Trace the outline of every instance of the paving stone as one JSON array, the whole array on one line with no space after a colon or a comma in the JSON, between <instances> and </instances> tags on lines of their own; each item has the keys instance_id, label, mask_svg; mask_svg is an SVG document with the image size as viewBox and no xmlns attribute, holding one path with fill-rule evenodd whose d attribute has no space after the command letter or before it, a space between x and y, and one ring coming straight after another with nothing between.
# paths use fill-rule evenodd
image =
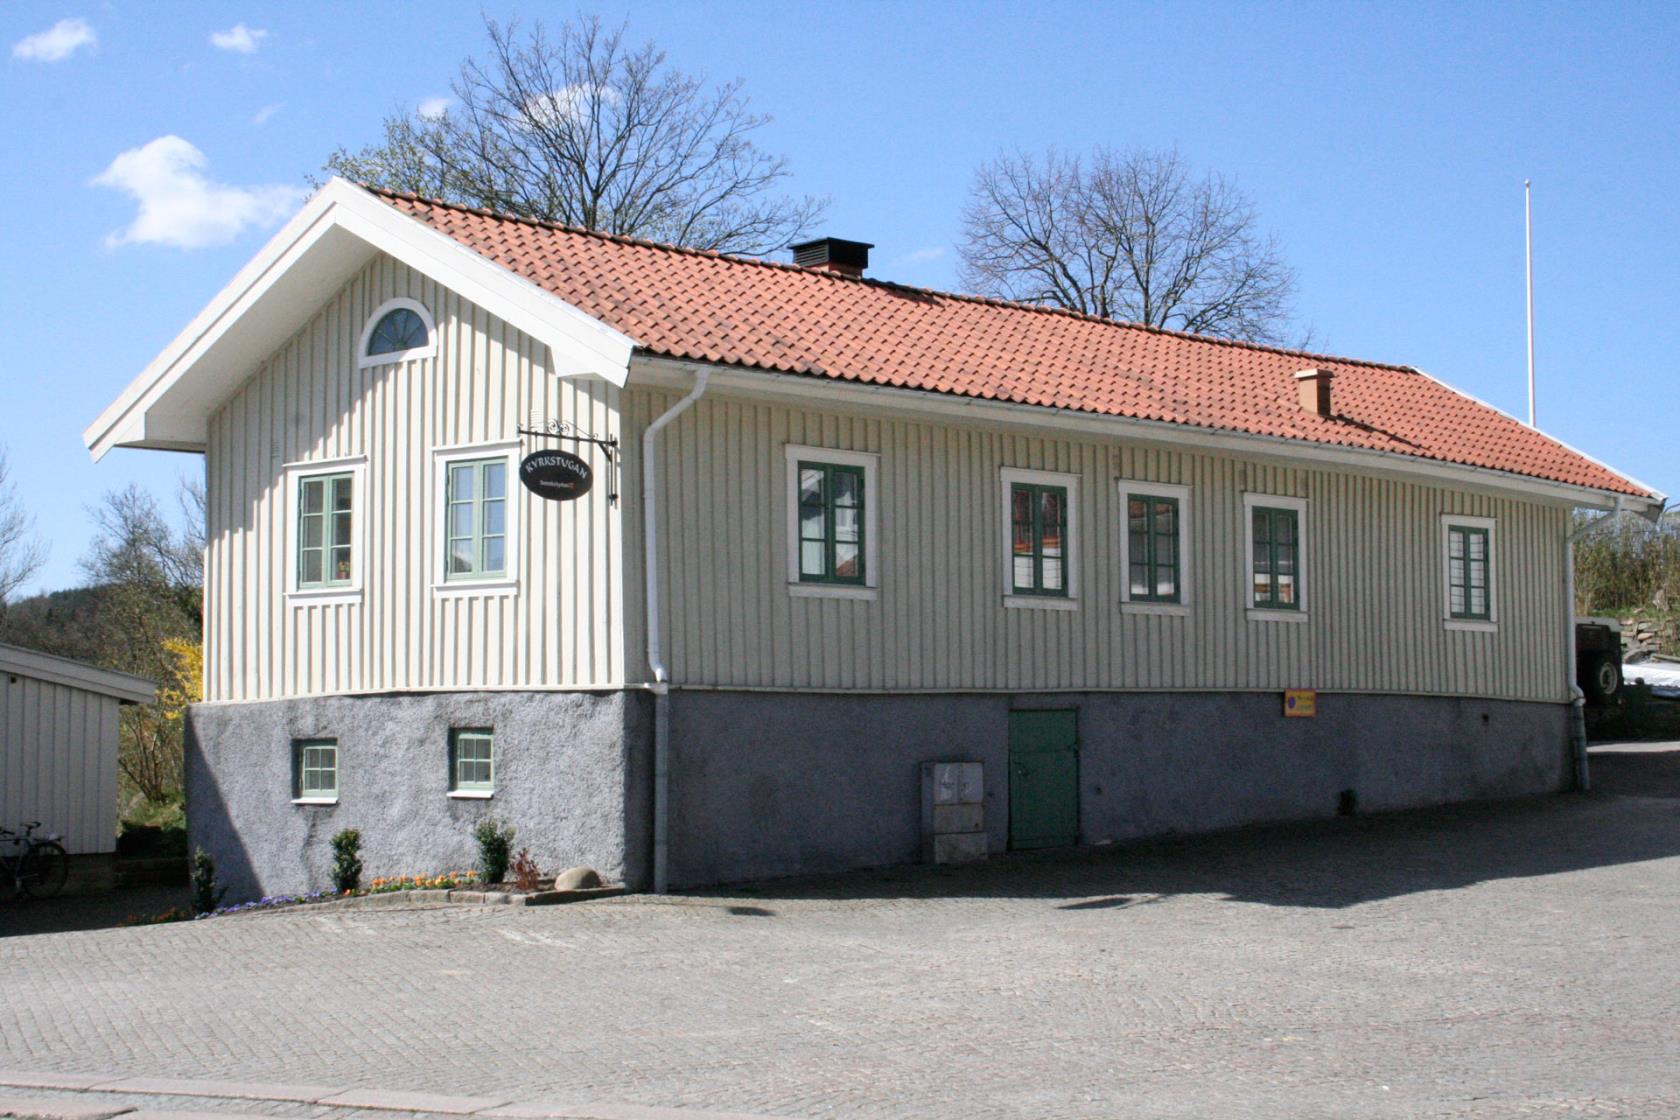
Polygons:
<instances>
[{"instance_id":1,"label":"paving stone","mask_svg":"<svg viewBox=\"0 0 1680 1120\"><path fill-rule=\"evenodd\" d=\"M436 1093L374 1089L357 1089L319 1099L321 1105L400 1111L423 1112L453 1115L465 1115L499 1107L510 1103L507 1097L458 1096Z\"/></svg>"},{"instance_id":2,"label":"paving stone","mask_svg":"<svg viewBox=\"0 0 1680 1120\"><path fill-rule=\"evenodd\" d=\"M1572 795L1066 854L1005 856L980 865L899 869L667 897L625 896L570 905L338 909L65 934L0 936L0 1066L30 1077L190 1079L298 1086L335 1085L400 1109L504 1112L539 1105L568 1120L586 1106L841 1120L1078 1120L1354 1116L1369 1120L1680 1116L1680 798ZM244 1108L306 1120L357 1117L351 1105L282 1101ZM223 1108L205 1098L98 1095L94 1103L154 1109Z\"/></svg>"},{"instance_id":3,"label":"paving stone","mask_svg":"<svg viewBox=\"0 0 1680 1120\"><path fill-rule=\"evenodd\" d=\"M127 1077L99 1083L101 1091L113 1092L313 1103L340 1091L337 1087L223 1080L163 1078L153 1077Z\"/></svg>"},{"instance_id":4,"label":"paving stone","mask_svg":"<svg viewBox=\"0 0 1680 1120\"><path fill-rule=\"evenodd\" d=\"M108 1103L79 1097L55 1098L0 1097L0 1117L9 1117L21 1120L105 1120L129 1110L121 1107L114 1107Z\"/></svg>"}]
</instances>

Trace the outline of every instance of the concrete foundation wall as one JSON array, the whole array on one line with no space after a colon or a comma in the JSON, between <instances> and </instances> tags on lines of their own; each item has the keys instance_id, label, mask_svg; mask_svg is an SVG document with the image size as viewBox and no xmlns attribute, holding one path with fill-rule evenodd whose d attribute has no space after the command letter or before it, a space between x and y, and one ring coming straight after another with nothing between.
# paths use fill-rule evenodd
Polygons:
<instances>
[{"instance_id":1,"label":"concrete foundation wall","mask_svg":"<svg viewBox=\"0 0 1680 1120\"><path fill-rule=\"evenodd\" d=\"M580 864L594 867L607 879L640 885L648 876L646 745L652 730L647 697L639 692L457 692L194 705L189 714L186 771L189 842L213 855L229 901L330 887L330 836L346 827L362 831L364 878L474 868L478 858L471 831L478 820L492 814L516 827L515 850L527 846L543 871ZM451 727L493 727L495 734L495 797L457 800L449 796L448 744ZM334 806L293 804L292 743L299 738L337 738L339 747L339 799Z\"/></svg>"},{"instance_id":2,"label":"concrete foundation wall","mask_svg":"<svg viewBox=\"0 0 1680 1120\"><path fill-rule=\"evenodd\" d=\"M1565 705L1456 698L1321 694L1315 719L1284 719L1278 693L1131 693L1117 694L868 696L680 691L672 695L671 883L686 886L915 861L920 851L919 763L936 758L986 764L986 830L992 851L1008 847L1008 713L1015 708L1071 708L1078 711L1080 841L1086 843L1335 815L1343 790L1354 790L1361 812L1561 790L1569 783Z\"/></svg>"}]
</instances>

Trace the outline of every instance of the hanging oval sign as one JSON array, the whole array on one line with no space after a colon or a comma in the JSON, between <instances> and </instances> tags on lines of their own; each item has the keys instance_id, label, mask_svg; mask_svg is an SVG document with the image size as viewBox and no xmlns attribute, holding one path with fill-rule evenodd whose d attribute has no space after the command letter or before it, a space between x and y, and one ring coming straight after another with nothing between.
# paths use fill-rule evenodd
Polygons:
<instances>
[{"instance_id":1,"label":"hanging oval sign","mask_svg":"<svg viewBox=\"0 0 1680 1120\"><path fill-rule=\"evenodd\" d=\"M534 452L524 457L520 464L519 475L522 482L530 491L545 499L563 501L576 499L588 493L592 484L592 470L589 464L575 454L558 450L543 450Z\"/></svg>"}]
</instances>

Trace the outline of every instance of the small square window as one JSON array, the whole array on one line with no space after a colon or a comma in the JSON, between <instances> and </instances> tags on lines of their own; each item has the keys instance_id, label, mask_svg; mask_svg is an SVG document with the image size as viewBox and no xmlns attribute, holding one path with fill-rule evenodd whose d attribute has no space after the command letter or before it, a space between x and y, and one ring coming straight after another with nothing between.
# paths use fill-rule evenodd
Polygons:
<instances>
[{"instance_id":1,"label":"small square window","mask_svg":"<svg viewBox=\"0 0 1680 1120\"><path fill-rule=\"evenodd\" d=\"M293 745L293 800L308 801L336 801L338 796L338 748L336 739L296 740Z\"/></svg>"},{"instance_id":2,"label":"small square window","mask_svg":"<svg viewBox=\"0 0 1680 1120\"><path fill-rule=\"evenodd\" d=\"M450 740L450 788L452 792L488 794L494 792L494 758L493 731L488 728L452 730Z\"/></svg>"}]
</instances>

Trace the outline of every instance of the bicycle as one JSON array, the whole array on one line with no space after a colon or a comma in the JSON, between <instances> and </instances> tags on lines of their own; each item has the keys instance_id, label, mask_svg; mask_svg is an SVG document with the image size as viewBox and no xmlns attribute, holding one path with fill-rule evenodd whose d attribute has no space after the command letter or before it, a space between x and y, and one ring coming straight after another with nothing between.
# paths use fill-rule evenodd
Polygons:
<instances>
[{"instance_id":1,"label":"bicycle","mask_svg":"<svg viewBox=\"0 0 1680 1120\"><path fill-rule=\"evenodd\" d=\"M32 834L42 823L36 820L23 825L21 833L0 827L0 846L10 844L14 850L21 847L22 851L11 856L0 855L0 865L11 875L15 895L26 895L37 900L55 897L65 885L69 870L69 855L54 835L36 839Z\"/></svg>"}]
</instances>

